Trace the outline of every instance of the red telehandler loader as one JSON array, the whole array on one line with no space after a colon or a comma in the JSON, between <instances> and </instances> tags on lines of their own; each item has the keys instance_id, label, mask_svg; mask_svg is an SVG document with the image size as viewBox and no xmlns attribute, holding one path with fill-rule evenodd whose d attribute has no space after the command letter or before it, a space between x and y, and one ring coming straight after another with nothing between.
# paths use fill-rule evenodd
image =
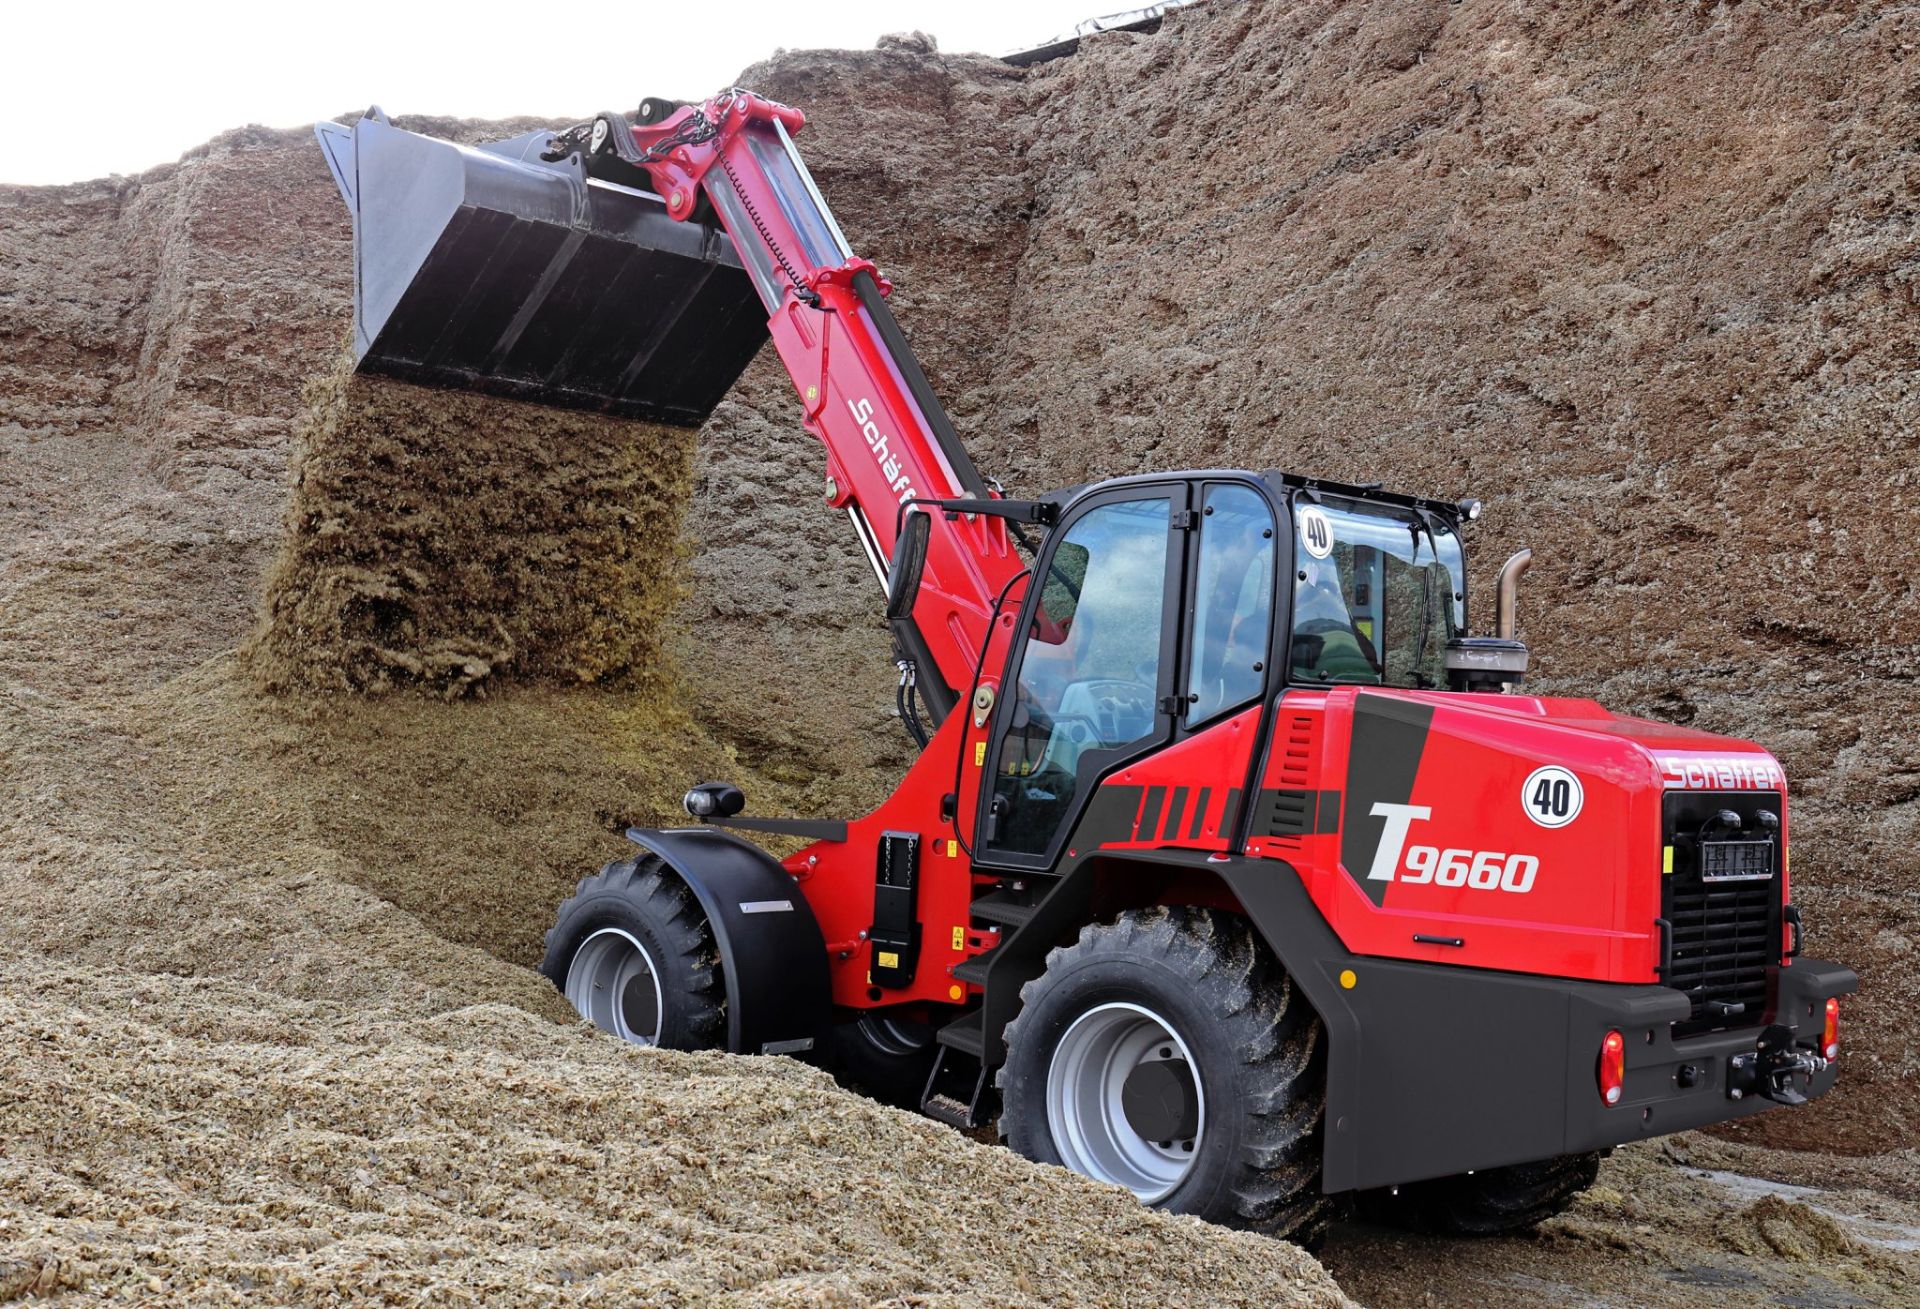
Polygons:
<instances>
[{"instance_id":1,"label":"red telehandler loader","mask_svg":"<svg viewBox=\"0 0 1920 1309\"><path fill-rule=\"evenodd\" d=\"M558 911L543 969L585 1018L630 1042L821 1059L872 1091L964 1128L991 1121L1020 1153L1117 1184L1160 1207L1311 1241L1344 1196L1433 1229L1484 1233L1526 1226L1567 1205L1611 1146L1806 1101L1833 1086L1846 968L1801 955L1802 924L1789 896L1785 776L1760 746L1519 691L1528 655L1511 634L1519 555L1501 575L1495 637L1470 637L1462 532L1479 507L1275 471L1203 470L1128 477L1016 500L975 469L887 306L888 280L850 248L793 145L802 112L735 89L696 105L665 101L474 149L403 132L379 113L317 131L354 220L358 367L400 378L697 427L770 335L826 455L826 502L846 515L881 585L901 671L900 714L922 749L889 800L847 822L751 817L733 785L694 786L688 829L629 831L638 852L585 879ZM807 840L776 860L740 832Z\"/></svg>"}]
</instances>

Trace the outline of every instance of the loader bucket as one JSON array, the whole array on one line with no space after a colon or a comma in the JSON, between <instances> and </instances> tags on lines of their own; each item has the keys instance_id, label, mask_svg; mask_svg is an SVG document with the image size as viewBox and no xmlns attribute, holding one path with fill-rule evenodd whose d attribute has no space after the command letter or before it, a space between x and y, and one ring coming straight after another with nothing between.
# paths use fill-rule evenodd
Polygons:
<instances>
[{"instance_id":1,"label":"loader bucket","mask_svg":"<svg viewBox=\"0 0 1920 1309\"><path fill-rule=\"evenodd\" d=\"M766 339L766 312L724 231L698 222L673 221L656 195L588 178L576 160L546 163L538 157L551 135L541 132L476 148L402 131L375 108L351 127L319 123L315 132L354 221L354 347L359 371L684 426L700 426Z\"/></svg>"}]
</instances>

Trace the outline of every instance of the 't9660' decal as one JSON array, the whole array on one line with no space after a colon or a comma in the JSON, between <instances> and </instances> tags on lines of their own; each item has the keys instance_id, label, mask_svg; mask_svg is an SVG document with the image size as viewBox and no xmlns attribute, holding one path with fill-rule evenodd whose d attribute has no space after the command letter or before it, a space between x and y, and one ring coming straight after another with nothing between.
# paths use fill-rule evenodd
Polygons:
<instances>
[{"instance_id":1,"label":"'t9660' decal","mask_svg":"<svg viewBox=\"0 0 1920 1309\"><path fill-rule=\"evenodd\" d=\"M1407 844L1412 823L1431 818L1431 807L1379 802L1372 805L1371 814L1386 820L1368 877L1369 880L1454 887L1522 894L1532 891L1539 868L1539 858L1534 855Z\"/></svg>"}]
</instances>

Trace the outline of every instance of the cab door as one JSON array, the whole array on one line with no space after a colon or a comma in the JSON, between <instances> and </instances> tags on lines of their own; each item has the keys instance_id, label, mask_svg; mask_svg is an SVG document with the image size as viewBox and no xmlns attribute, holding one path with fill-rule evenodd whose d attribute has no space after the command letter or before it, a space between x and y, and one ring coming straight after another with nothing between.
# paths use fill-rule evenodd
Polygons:
<instances>
[{"instance_id":1,"label":"cab door","mask_svg":"<svg viewBox=\"0 0 1920 1309\"><path fill-rule=\"evenodd\" d=\"M1048 868L1102 775L1121 763L1151 751L1169 740L1174 722L1175 631L1189 514L1189 489L1178 483L1137 485L1084 500L1049 537L1022 606L1020 644L1013 653L992 729L989 784L982 788L979 862L1026 868Z\"/></svg>"}]
</instances>

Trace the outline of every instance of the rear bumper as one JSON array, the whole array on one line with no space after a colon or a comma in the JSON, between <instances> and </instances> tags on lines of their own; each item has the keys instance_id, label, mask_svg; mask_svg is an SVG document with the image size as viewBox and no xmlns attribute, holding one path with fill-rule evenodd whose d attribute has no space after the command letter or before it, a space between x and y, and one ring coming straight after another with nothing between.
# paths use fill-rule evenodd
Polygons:
<instances>
[{"instance_id":1,"label":"rear bumper","mask_svg":"<svg viewBox=\"0 0 1920 1309\"><path fill-rule=\"evenodd\" d=\"M1730 1095L1730 1060L1754 1052L1760 1029L1752 1027L1673 1040L1667 1020L1639 1021L1644 1006L1635 1002L1635 993L1653 991L1660 1002L1680 994L1662 987L1609 987L1604 990L1621 993L1610 1008L1597 1012L1591 1024L1573 1034L1571 1081L1584 1082L1584 1087L1570 1086L1566 1115L1568 1152L1585 1151L1725 1121L1783 1106L1758 1094ZM1775 1021L1792 1029L1797 1044L1816 1046L1824 1023L1824 1000L1856 991L1858 978L1851 970L1825 961L1802 958L1780 971ZM1607 1030L1620 1030L1627 1038L1626 1080L1621 1104L1607 1107L1598 1096L1595 1065L1599 1048ZM1832 1089L1838 1074L1837 1062L1812 1075L1795 1077L1793 1086L1809 1100ZM1590 1053L1581 1059L1581 1037ZM1679 1014L1687 1014L1682 997Z\"/></svg>"},{"instance_id":2,"label":"rear bumper","mask_svg":"<svg viewBox=\"0 0 1920 1309\"><path fill-rule=\"evenodd\" d=\"M1578 1153L1725 1121L1781 1106L1759 1096L1729 1097L1729 1060L1755 1050L1759 1027L1673 1039L1670 1026L1690 1014L1686 996L1664 986L1605 984L1351 955L1334 937L1289 869L1238 861L1225 878L1328 1027L1329 1055L1323 1187L1329 1192L1367 1189ZM1798 1041L1817 1041L1824 1000L1858 988L1851 969L1803 957L1779 971L1775 1021L1793 1028ZM1626 1037L1626 1080L1621 1104L1605 1105L1597 1082L1598 1053L1610 1029ZM1833 1065L1794 1084L1808 1099L1830 1090L1838 1071Z\"/></svg>"}]
</instances>

